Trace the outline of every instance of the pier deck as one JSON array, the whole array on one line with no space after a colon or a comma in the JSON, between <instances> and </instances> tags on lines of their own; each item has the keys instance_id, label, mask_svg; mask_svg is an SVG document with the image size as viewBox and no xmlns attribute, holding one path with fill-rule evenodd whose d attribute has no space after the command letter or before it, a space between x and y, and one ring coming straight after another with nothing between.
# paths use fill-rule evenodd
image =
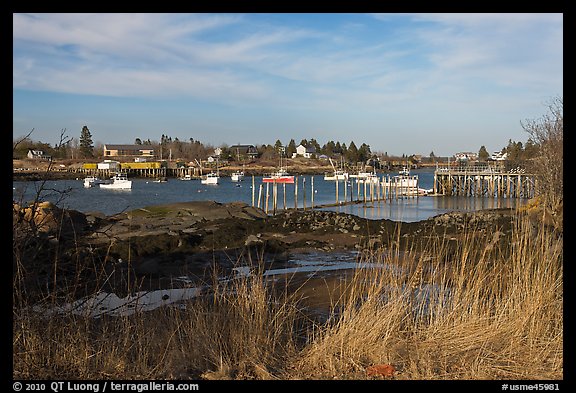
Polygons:
<instances>
[{"instance_id":1,"label":"pier deck","mask_svg":"<svg viewBox=\"0 0 576 393\"><path fill-rule=\"evenodd\" d=\"M507 171L504 168L496 166L465 166L463 167L437 167L434 173L434 182L433 193L442 195L457 196L494 197L519 198L530 198L534 197L537 179L534 174L526 173L522 170L518 168Z\"/></svg>"}]
</instances>

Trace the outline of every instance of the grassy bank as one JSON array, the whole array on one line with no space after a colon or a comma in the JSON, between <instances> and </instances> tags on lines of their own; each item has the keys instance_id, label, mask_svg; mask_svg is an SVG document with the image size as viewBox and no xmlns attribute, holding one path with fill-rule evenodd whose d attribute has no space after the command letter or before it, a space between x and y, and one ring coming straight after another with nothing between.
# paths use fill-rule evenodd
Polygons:
<instances>
[{"instance_id":1,"label":"grassy bank","mask_svg":"<svg viewBox=\"0 0 576 393\"><path fill-rule=\"evenodd\" d=\"M389 364L395 371L386 378L403 379L563 379L563 251L561 234L518 213L511 242L488 244L477 241L477 228L466 228L456 251L443 236L430 237L426 254L407 249L377 250L360 261L381 264L382 268L360 268L325 299L330 311L327 319L316 319L305 306L305 282L271 282L259 272L235 280L214 282L210 293L187 303L185 308L162 308L129 316L92 319L70 314L44 318L27 304L28 292L22 276L32 274L15 258L13 328L13 378L24 379L164 379L361 379L382 377L368 375L369 366ZM47 296L45 303L49 306L67 300Z\"/></svg>"}]
</instances>

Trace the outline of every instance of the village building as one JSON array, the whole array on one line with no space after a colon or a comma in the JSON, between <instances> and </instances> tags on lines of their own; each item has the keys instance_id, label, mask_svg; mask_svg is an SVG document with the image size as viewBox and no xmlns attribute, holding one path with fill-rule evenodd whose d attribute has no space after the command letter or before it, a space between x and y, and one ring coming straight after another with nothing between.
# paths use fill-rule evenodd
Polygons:
<instances>
[{"instance_id":1,"label":"village building","mask_svg":"<svg viewBox=\"0 0 576 393\"><path fill-rule=\"evenodd\" d=\"M129 158L133 159L137 157L151 158L155 158L155 149L150 145L116 144L105 144L103 149L103 153L104 157L108 157Z\"/></svg>"},{"instance_id":2,"label":"village building","mask_svg":"<svg viewBox=\"0 0 576 393\"><path fill-rule=\"evenodd\" d=\"M503 153L499 151L492 153L491 157L490 155L490 160L499 161L505 161L507 158L508 153Z\"/></svg>"},{"instance_id":3,"label":"village building","mask_svg":"<svg viewBox=\"0 0 576 393\"><path fill-rule=\"evenodd\" d=\"M43 150L29 149L27 155L28 158L32 159L36 159L51 160L51 156L46 154L45 153Z\"/></svg>"},{"instance_id":4,"label":"village building","mask_svg":"<svg viewBox=\"0 0 576 393\"><path fill-rule=\"evenodd\" d=\"M116 171L116 172L120 170L120 162L112 160L104 160L104 161L97 164L97 169L102 170Z\"/></svg>"},{"instance_id":5,"label":"village building","mask_svg":"<svg viewBox=\"0 0 576 393\"><path fill-rule=\"evenodd\" d=\"M253 145L247 144L240 144L236 145L233 145L229 147L230 154L234 157L242 159L253 159L258 157L258 152L257 148Z\"/></svg>"},{"instance_id":6,"label":"village building","mask_svg":"<svg viewBox=\"0 0 576 393\"><path fill-rule=\"evenodd\" d=\"M293 153L292 158L297 158L295 157L301 156L305 158L312 158L312 156L316 154L316 150L314 146L303 146L301 143L300 145L296 147L296 151L297 152Z\"/></svg>"},{"instance_id":7,"label":"village building","mask_svg":"<svg viewBox=\"0 0 576 393\"><path fill-rule=\"evenodd\" d=\"M453 155L455 156L456 161L463 162L468 162L475 161L479 158L477 153L469 152L460 152Z\"/></svg>"}]
</instances>

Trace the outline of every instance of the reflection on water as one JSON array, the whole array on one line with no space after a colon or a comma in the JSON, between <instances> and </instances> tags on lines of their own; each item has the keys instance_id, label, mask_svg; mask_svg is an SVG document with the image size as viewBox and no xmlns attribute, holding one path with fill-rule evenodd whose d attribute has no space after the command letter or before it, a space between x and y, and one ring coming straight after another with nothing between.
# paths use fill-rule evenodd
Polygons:
<instances>
[{"instance_id":1,"label":"reflection on water","mask_svg":"<svg viewBox=\"0 0 576 393\"><path fill-rule=\"evenodd\" d=\"M132 190L107 190L96 187L84 189L82 180L62 180L45 182L42 198L55 203L61 207L86 212L99 212L109 215L152 205L190 201L211 200L221 203L240 201L250 205L257 204L260 199L264 209L264 201L270 199L268 212L272 214L272 186L267 190L270 198L266 198L267 186L263 185L261 177L248 177L241 183L232 182L229 178L223 177L218 185L202 185L199 180L185 181L170 179L166 182L158 183L143 179L133 179ZM322 209L352 214L371 219L389 219L397 221L411 222L423 220L433 216L451 211L470 211L492 208L514 207L523 200L500 198L473 198L457 196L447 197L428 197L409 198L332 207ZM338 190L338 201L358 199L358 192L362 193L364 189L349 185L345 187L342 181L336 190L336 182L323 180L322 176L298 176L298 188L291 184L278 186L277 194L278 198L277 209L316 206L335 203ZM34 199L41 182L13 182L13 201L26 203ZM419 174L419 186L426 189L432 188L433 180L433 172L422 170L413 174Z\"/></svg>"},{"instance_id":2,"label":"reflection on water","mask_svg":"<svg viewBox=\"0 0 576 393\"><path fill-rule=\"evenodd\" d=\"M453 211L459 211L463 212L497 208L515 208L527 201L520 199L463 197L461 196L439 196L437 197L425 196L423 197L402 199L390 201L361 204L346 205L324 208L320 210L333 211L357 215L364 218L373 219L388 219L396 221L409 222L414 222L424 220L437 215Z\"/></svg>"},{"instance_id":3,"label":"reflection on water","mask_svg":"<svg viewBox=\"0 0 576 393\"><path fill-rule=\"evenodd\" d=\"M329 274L334 272L344 281L351 280L353 276L344 273L359 271L366 269L386 269L395 275L403 275L408 273L403 267L376 261L372 262L363 260L357 251L348 251L337 253L317 252L292 254L284 267L272 268L261 272L252 266L239 266L233 269L233 275L220 277L218 281L223 284L237 280L243 280L255 274L274 280L281 277L293 278L297 274L305 274L305 284L299 284L299 290L306 290L306 285L309 285L308 289L314 291L317 285L328 286ZM100 291L91 296L57 306L52 305L47 307L42 305L33 306L33 311L49 318L55 315L73 314L93 318L99 318L105 315L114 316L129 316L139 312L144 312L167 306L185 309L187 301L210 293L210 285L202 285L196 287L168 288L146 291L139 291L121 298L114 293ZM440 305L444 307L449 305L450 289L433 284L424 283L417 287L391 284L382 286L379 299L384 303L400 299L411 302L414 312L426 315ZM336 310L333 296L337 293L330 291L331 296L324 298L320 295L320 303L314 303L316 311L328 313ZM182 283L193 286L194 280L186 276L174 277L172 284ZM234 291L234 286L227 287L225 284L222 288ZM313 278L320 280L314 282ZM340 290L348 286L344 285Z\"/></svg>"}]
</instances>

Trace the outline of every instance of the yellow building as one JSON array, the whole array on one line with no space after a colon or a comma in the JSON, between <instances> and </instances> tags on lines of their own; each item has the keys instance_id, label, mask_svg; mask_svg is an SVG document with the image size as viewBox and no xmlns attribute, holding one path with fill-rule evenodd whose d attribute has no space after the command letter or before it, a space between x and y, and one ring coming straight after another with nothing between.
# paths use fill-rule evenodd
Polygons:
<instances>
[{"instance_id":1,"label":"yellow building","mask_svg":"<svg viewBox=\"0 0 576 393\"><path fill-rule=\"evenodd\" d=\"M155 151L153 147L149 145L138 145L116 144L105 144L103 153L105 158L111 157L122 158L131 158L140 157L153 158L155 155Z\"/></svg>"}]
</instances>

